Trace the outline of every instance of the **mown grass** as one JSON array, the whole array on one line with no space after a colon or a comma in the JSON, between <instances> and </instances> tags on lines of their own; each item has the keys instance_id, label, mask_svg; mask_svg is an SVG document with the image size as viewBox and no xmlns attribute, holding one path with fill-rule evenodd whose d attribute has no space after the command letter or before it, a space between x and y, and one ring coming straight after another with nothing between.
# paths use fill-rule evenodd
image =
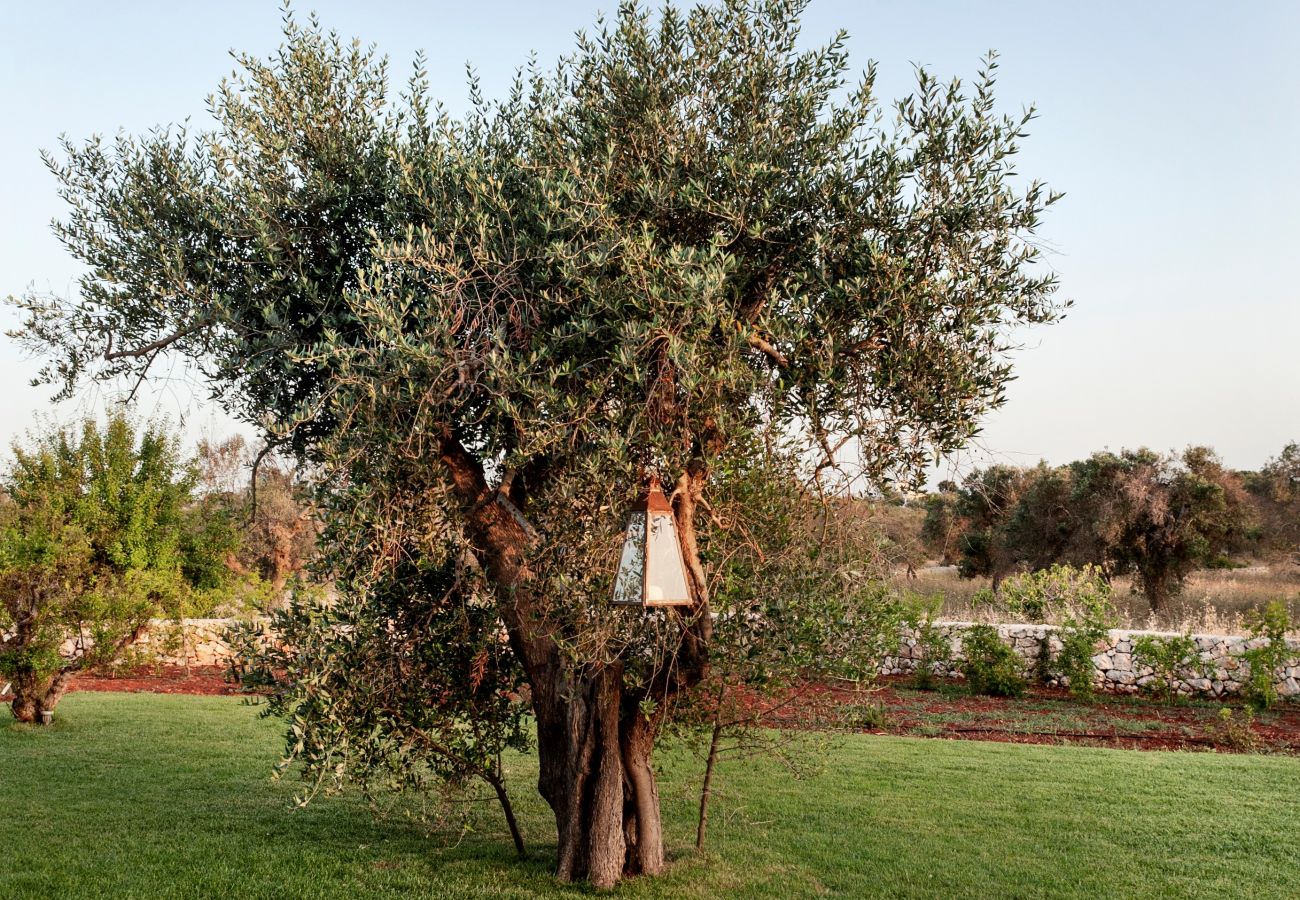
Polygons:
<instances>
[{"instance_id":1,"label":"mown grass","mask_svg":"<svg viewBox=\"0 0 1300 900\"><path fill-rule=\"evenodd\" d=\"M1300 895L1300 845L1293 832L1300 764L1295 758L1137 752L854 736L833 749L819 777L795 781L769 760L726 763L709 852L703 859L689 853L698 766L684 751L664 751L662 792L673 868L663 879L629 881L617 893L624 897L803 896L979 897L1218 896L1291 897ZM528 861L517 862L492 807L477 808L466 835L435 834L401 816L376 819L357 797L321 798L301 811L288 809L296 784L272 782L268 774L280 746L280 729L234 699L87 693L66 698L55 726L45 729L0 724L0 897L576 897L588 892L551 879L551 824L531 786L536 771L531 757L512 758L509 772L532 852Z\"/></svg>"}]
</instances>

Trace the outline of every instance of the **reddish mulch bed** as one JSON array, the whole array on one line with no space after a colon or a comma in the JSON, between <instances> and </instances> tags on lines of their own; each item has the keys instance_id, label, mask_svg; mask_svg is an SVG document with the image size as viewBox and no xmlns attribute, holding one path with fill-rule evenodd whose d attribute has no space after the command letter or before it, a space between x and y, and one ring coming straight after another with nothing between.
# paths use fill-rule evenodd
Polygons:
<instances>
[{"instance_id":1,"label":"reddish mulch bed","mask_svg":"<svg viewBox=\"0 0 1300 900\"><path fill-rule=\"evenodd\" d=\"M936 691L915 691L908 677L888 677L863 692L836 685L806 684L779 701L746 697L746 706L770 710L768 722L803 726L830 719L859 731L958 740L977 740L1029 744L1070 744L1144 750L1214 750L1228 752L1259 751L1300 754L1300 704L1285 703L1246 722L1247 712L1239 705L1228 706L1207 702L1167 705L1132 696L1099 695L1091 702L1076 701L1063 690L1040 688L1016 699L968 695L955 684ZM1219 718L1226 707L1234 719L1228 726Z\"/></svg>"},{"instance_id":2,"label":"reddish mulch bed","mask_svg":"<svg viewBox=\"0 0 1300 900\"><path fill-rule=\"evenodd\" d=\"M855 730L873 733L1034 744L1076 744L1145 750L1256 750L1300 754L1300 704L1288 703L1255 717L1247 728L1243 709L1232 706L1235 728L1226 729L1220 719L1221 705L1202 703L1168 706L1129 697L1100 696L1092 703L1076 701L1063 691L1038 689L1019 699L972 696L953 689L925 692L911 689L907 677L885 678L863 694L837 685L807 684L781 702L769 721L808 725L827 712L850 724L869 707L874 724L862 723ZM211 695L240 694L238 686L226 682L221 667L168 667L151 667L114 677L82 675L76 679L71 690ZM754 697L751 702L768 707L771 703Z\"/></svg>"},{"instance_id":3,"label":"reddish mulch bed","mask_svg":"<svg viewBox=\"0 0 1300 900\"><path fill-rule=\"evenodd\" d=\"M156 666L137 670L119 675L80 675L73 682L71 691L85 691L209 695L230 695L240 693L238 686L227 682L224 677L225 669L215 666L191 666L188 671L181 666Z\"/></svg>"},{"instance_id":4,"label":"reddish mulch bed","mask_svg":"<svg viewBox=\"0 0 1300 900\"><path fill-rule=\"evenodd\" d=\"M1227 705L1204 702L1168 705L1133 696L1098 695L1092 702L1077 701L1062 690L1039 688L1018 699L973 696L950 691L921 692L911 689L907 678L884 678L875 698L885 709L884 733L915 734L939 738L1046 744L1078 744L1145 750L1173 750L1264 751L1300 754L1300 705L1290 702L1251 717L1241 704ZM1220 717L1224 709L1229 709L1234 721L1227 726Z\"/></svg>"}]
</instances>

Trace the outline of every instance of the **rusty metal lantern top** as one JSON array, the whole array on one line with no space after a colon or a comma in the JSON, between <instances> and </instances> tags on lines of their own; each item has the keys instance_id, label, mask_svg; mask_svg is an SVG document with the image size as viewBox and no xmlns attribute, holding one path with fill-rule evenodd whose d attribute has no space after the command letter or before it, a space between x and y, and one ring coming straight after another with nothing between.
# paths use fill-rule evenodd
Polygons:
<instances>
[{"instance_id":1,"label":"rusty metal lantern top","mask_svg":"<svg viewBox=\"0 0 1300 900\"><path fill-rule=\"evenodd\" d=\"M630 510L622 554L614 586L612 603L640 607L687 605L693 604L688 583L685 564L671 506L655 478L651 480L645 495Z\"/></svg>"}]
</instances>

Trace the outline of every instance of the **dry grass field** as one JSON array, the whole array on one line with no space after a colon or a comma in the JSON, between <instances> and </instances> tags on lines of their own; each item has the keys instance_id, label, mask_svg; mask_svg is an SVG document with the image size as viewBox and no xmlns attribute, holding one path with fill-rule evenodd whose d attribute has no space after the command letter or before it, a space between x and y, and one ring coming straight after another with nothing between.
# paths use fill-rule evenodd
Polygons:
<instances>
[{"instance_id":1,"label":"dry grass field","mask_svg":"<svg viewBox=\"0 0 1300 900\"><path fill-rule=\"evenodd\" d=\"M1122 628L1231 634L1244 633L1247 613L1272 600L1281 599L1289 604L1293 621L1300 620L1300 566L1275 564L1234 569L1198 571L1189 579L1180 595L1174 598L1158 613L1153 613L1146 597L1125 577L1114 582L1114 597ZM989 579L962 579L951 565L918 568L913 579L901 574L895 578L896 587L927 595L938 593L944 596L942 616L947 619L967 621L992 621L998 617L994 612L971 604L978 590L989 586Z\"/></svg>"}]
</instances>

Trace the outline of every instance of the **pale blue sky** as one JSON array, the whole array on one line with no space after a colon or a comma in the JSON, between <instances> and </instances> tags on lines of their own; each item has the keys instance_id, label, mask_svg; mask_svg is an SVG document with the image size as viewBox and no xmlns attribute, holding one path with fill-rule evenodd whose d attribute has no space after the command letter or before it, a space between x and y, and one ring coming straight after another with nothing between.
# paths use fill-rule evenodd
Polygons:
<instances>
[{"instance_id":1,"label":"pale blue sky","mask_svg":"<svg viewBox=\"0 0 1300 900\"><path fill-rule=\"evenodd\" d=\"M1034 101L1042 111L1019 168L1067 192L1041 232L1075 309L1063 324L1029 334L1006 408L989 417L981 443L993 456L1010 462L1067 461L1099 448L1144 445L1164 450L1208 442L1235 467L1255 467L1300 433L1300 289L1293 275L1300 248L1300 3L1150 2L1146 3L852 2L813 0L804 22L808 43L846 27L856 67L877 59L883 97L906 93L916 61L944 76L973 74L982 53L994 47L1002 54L1001 99L1010 112ZM78 270L49 233L47 221L62 212L53 181L38 162L38 148L54 146L57 134L135 132L188 117L203 126L203 99L231 68L229 48L267 53L278 43L279 7L273 0L206 2L2 2L0 11L0 297L28 287L70 292ZM547 63L569 48L574 30L591 24L606 2L390 2L297 4L300 14L315 8L327 26L380 45L401 80L416 49L426 50L432 84L453 110L463 107L465 62L473 62L489 95L498 93L531 50ZM36 366L0 340L0 443L26 429L37 412L51 412L48 390L25 385ZM192 388L177 384L146 400L145 411L187 414L188 433L223 430L223 419L195 403ZM65 419L98 401L92 393L52 412ZM5 308L0 325L12 327L12 313Z\"/></svg>"}]
</instances>

